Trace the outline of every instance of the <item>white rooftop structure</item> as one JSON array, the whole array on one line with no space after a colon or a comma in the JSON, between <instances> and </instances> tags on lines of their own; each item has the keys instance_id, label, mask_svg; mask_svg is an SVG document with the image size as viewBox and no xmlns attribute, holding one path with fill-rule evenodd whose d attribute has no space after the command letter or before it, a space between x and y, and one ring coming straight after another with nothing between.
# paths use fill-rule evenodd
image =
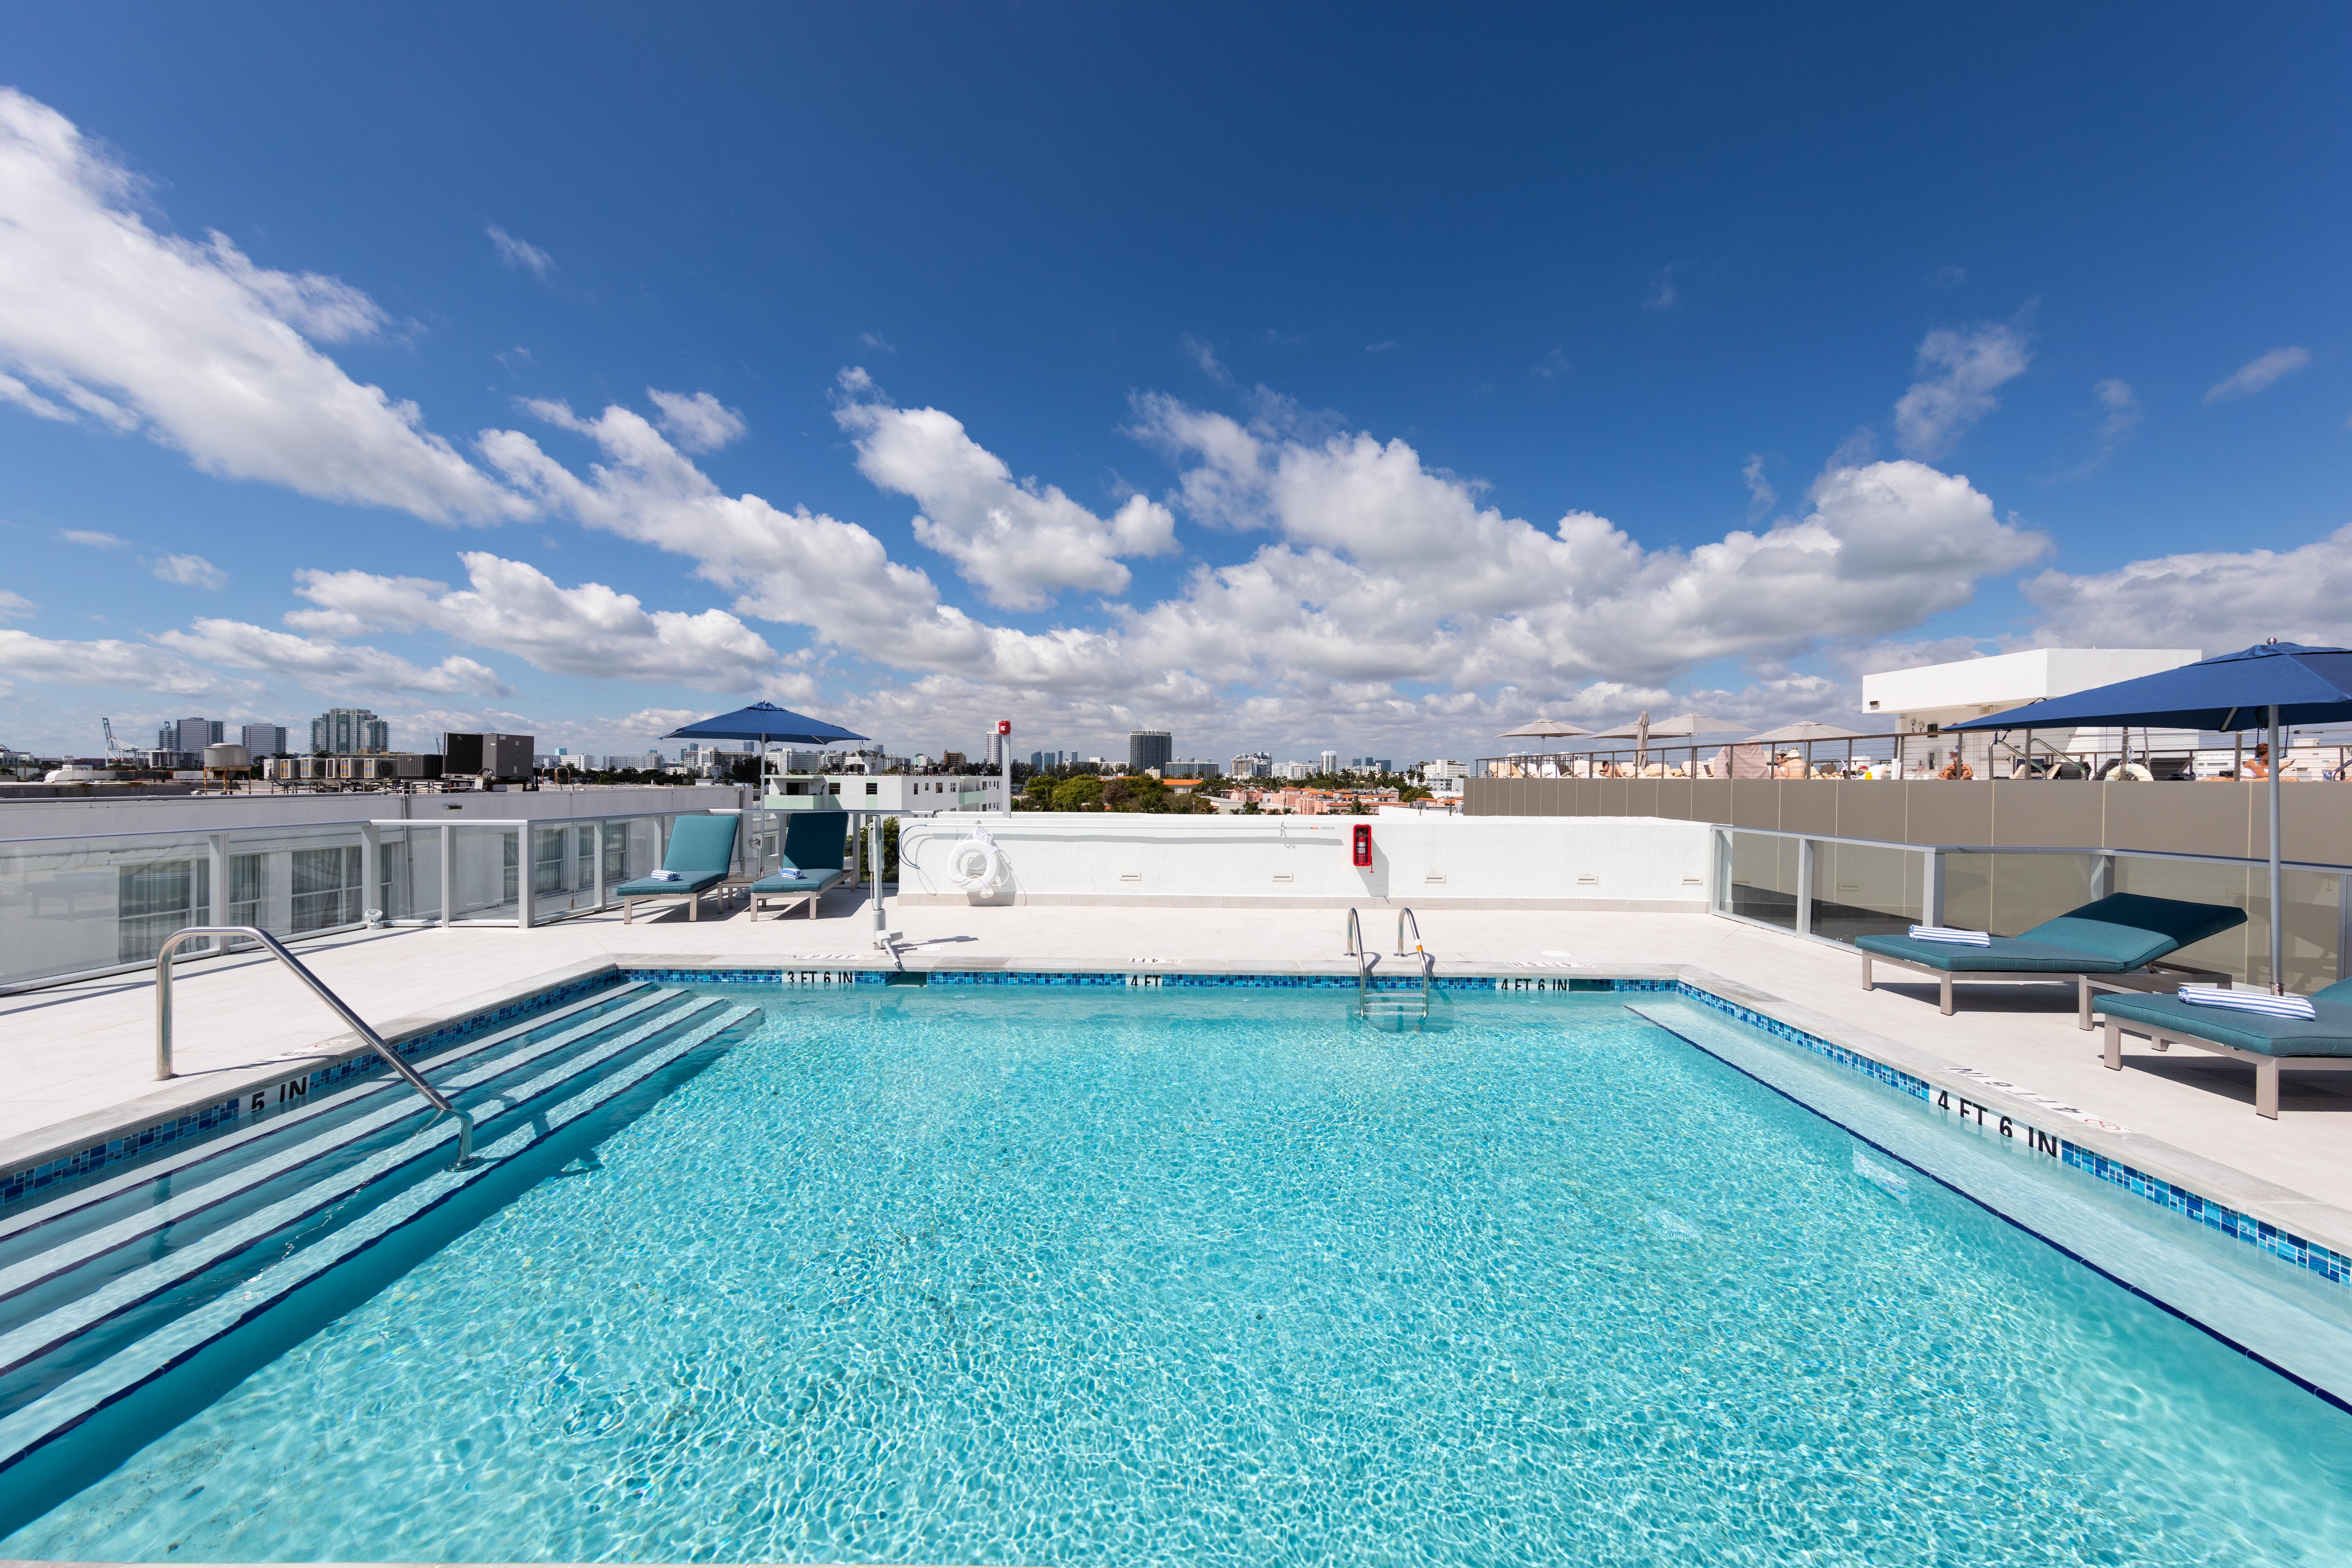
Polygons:
<instances>
[{"instance_id":1,"label":"white rooftop structure","mask_svg":"<svg viewBox=\"0 0 2352 1568\"><path fill-rule=\"evenodd\" d=\"M2117 681L2155 674L2199 660L2202 651L2186 648L2037 648L2019 652L1868 675L1863 680L1864 709L1893 722L1879 727L1914 732L1998 712L2036 700L2066 695Z\"/></svg>"}]
</instances>

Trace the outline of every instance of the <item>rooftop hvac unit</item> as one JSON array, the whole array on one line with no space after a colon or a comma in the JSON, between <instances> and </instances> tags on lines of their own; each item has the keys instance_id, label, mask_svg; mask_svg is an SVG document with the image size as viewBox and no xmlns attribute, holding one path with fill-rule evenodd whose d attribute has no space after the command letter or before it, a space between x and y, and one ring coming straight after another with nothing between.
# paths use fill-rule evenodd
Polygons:
<instances>
[{"instance_id":1,"label":"rooftop hvac unit","mask_svg":"<svg viewBox=\"0 0 2352 1568\"><path fill-rule=\"evenodd\" d=\"M443 737L444 771L449 775L483 777L501 781L526 781L531 776L535 752L535 736L481 732L446 732Z\"/></svg>"}]
</instances>

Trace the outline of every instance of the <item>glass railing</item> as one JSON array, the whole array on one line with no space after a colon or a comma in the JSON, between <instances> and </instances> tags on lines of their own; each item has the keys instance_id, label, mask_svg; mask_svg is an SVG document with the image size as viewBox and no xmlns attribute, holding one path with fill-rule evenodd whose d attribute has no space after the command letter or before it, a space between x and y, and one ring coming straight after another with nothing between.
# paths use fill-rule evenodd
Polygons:
<instances>
[{"instance_id":1,"label":"glass railing","mask_svg":"<svg viewBox=\"0 0 2352 1568\"><path fill-rule=\"evenodd\" d=\"M1843 942L1866 933L1902 931L1914 922L1946 924L2013 936L2106 894L2129 892L2242 909L2246 923L2168 956L2168 961L2227 973L2242 984L2268 984L2271 912L2266 863L2241 858L2095 850L1926 847L1717 826L1712 904L1717 913L1818 939ZM2346 977L2346 959L2352 951L2352 867L2291 863L2282 869L2284 983L2287 990L2307 992Z\"/></svg>"},{"instance_id":2,"label":"glass railing","mask_svg":"<svg viewBox=\"0 0 2352 1568\"><path fill-rule=\"evenodd\" d=\"M150 964L170 934L191 924L250 924L289 940L376 926L529 924L602 910L617 901L611 889L659 868L675 815L647 814L583 819L427 822L397 819L200 831L0 840L0 987L11 988ZM732 875L749 880L776 866L782 837L779 813L745 811ZM199 957L211 944L198 942L181 951Z\"/></svg>"}]
</instances>

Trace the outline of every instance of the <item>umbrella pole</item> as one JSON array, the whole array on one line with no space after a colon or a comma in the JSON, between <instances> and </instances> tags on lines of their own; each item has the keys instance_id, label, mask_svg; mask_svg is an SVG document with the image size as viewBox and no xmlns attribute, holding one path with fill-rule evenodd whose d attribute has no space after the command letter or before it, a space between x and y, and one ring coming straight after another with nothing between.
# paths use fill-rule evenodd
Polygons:
<instances>
[{"instance_id":1,"label":"umbrella pole","mask_svg":"<svg viewBox=\"0 0 2352 1568\"><path fill-rule=\"evenodd\" d=\"M2279 709L2274 703L2268 708L2269 755L2269 882L2271 994L2283 994L2284 911L2282 895L2280 787L2283 758L2281 747Z\"/></svg>"}]
</instances>

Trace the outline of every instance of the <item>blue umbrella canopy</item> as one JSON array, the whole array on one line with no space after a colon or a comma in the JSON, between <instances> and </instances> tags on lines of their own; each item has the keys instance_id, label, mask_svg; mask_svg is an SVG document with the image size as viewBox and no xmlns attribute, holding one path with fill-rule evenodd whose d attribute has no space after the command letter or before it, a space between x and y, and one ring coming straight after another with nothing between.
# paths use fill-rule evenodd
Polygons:
<instances>
[{"instance_id":1,"label":"blue umbrella canopy","mask_svg":"<svg viewBox=\"0 0 2352 1568\"><path fill-rule=\"evenodd\" d=\"M706 719L668 732L665 739L733 740L797 743L821 743L837 741L869 739L826 722L761 701L730 712Z\"/></svg>"},{"instance_id":2,"label":"blue umbrella canopy","mask_svg":"<svg viewBox=\"0 0 2352 1568\"><path fill-rule=\"evenodd\" d=\"M1996 714L1945 726L1946 731L2128 725L2226 731L2280 725L2315 724L2352 720L2352 649L2272 642L2165 671L2028 704Z\"/></svg>"}]
</instances>

